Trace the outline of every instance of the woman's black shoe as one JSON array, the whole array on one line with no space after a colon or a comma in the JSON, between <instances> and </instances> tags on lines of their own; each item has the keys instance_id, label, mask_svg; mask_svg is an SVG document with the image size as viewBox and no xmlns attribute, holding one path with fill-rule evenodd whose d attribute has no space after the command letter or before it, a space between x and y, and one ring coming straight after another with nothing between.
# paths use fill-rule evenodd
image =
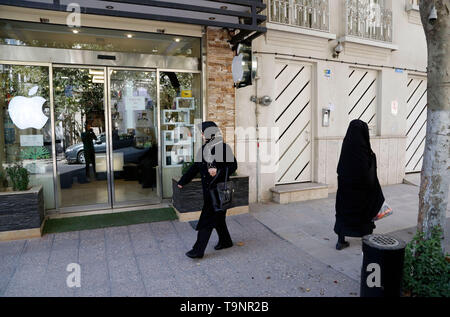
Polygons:
<instances>
[{"instance_id":1,"label":"woman's black shoe","mask_svg":"<svg viewBox=\"0 0 450 317\"><path fill-rule=\"evenodd\" d=\"M219 250L229 248L233 246L233 243L227 244L219 244L221 243L217 244L214 248L215 250Z\"/></svg>"},{"instance_id":2,"label":"woman's black shoe","mask_svg":"<svg viewBox=\"0 0 450 317\"><path fill-rule=\"evenodd\" d=\"M187 256L191 258L202 258L203 256L203 254L199 254L193 250L191 250L187 252L186 255Z\"/></svg>"},{"instance_id":3,"label":"woman's black shoe","mask_svg":"<svg viewBox=\"0 0 450 317\"><path fill-rule=\"evenodd\" d=\"M341 250L345 248L349 247L349 242L337 242L336 247L337 250Z\"/></svg>"}]
</instances>

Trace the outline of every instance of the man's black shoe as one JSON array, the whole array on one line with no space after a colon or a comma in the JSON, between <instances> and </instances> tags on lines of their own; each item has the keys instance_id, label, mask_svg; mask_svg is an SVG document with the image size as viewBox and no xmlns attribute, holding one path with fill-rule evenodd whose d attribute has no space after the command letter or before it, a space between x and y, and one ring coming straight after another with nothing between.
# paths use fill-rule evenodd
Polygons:
<instances>
[{"instance_id":1,"label":"man's black shoe","mask_svg":"<svg viewBox=\"0 0 450 317\"><path fill-rule=\"evenodd\" d=\"M219 244L221 243L217 244L214 248L215 250L219 250L229 248L233 246L233 243L227 244Z\"/></svg>"},{"instance_id":2,"label":"man's black shoe","mask_svg":"<svg viewBox=\"0 0 450 317\"><path fill-rule=\"evenodd\" d=\"M187 256L191 258L202 258L203 256L203 254L199 254L193 250L191 250L187 252L186 255Z\"/></svg>"}]
</instances>

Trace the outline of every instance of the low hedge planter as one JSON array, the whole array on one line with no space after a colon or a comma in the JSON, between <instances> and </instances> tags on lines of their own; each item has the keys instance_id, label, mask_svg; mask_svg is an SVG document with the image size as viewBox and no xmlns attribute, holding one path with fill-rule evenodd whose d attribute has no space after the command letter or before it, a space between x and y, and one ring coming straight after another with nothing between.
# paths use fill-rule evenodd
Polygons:
<instances>
[{"instance_id":1,"label":"low hedge planter","mask_svg":"<svg viewBox=\"0 0 450 317\"><path fill-rule=\"evenodd\" d=\"M26 191L6 191L0 192L0 240L9 240L33 238L42 236L41 235L45 217L44 204L43 189L41 185L32 188Z\"/></svg>"},{"instance_id":2,"label":"low hedge planter","mask_svg":"<svg viewBox=\"0 0 450 317\"><path fill-rule=\"evenodd\" d=\"M172 181L173 199L172 203L175 210L180 221L184 222L198 220L203 206L203 197L201 179L197 178L193 179L190 183L184 186L182 190L177 187L178 179L173 178ZM233 183L235 188L232 207L227 211L227 215L233 215L245 213L248 213L249 195L249 176L233 176L229 178Z\"/></svg>"}]
</instances>

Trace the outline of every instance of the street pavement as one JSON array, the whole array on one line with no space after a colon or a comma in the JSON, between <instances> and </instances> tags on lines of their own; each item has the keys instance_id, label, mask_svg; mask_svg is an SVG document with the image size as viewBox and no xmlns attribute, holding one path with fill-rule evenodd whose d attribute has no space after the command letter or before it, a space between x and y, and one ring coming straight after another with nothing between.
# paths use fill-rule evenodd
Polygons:
<instances>
[{"instance_id":1,"label":"street pavement","mask_svg":"<svg viewBox=\"0 0 450 317\"><path fill-rule=\"evenodd\" d=\"M252 215L271 230L284 239L316 259L356 281L360 281L362 258L362 245L361 238L345 238L351 246L338 252L335 248L337 237L333 230L335 219L335 194L330 194L327 199L281 205L273 203L257 204L251 206ZM386 202L393 208L394 214L376 222L376 227L373 233L380 234L388 234L407 242L411 241L416 231L418 214L419 190L418 186L403 184L382 187ZM445 251L450 253L450 203L447 210L444 246ZM411 184L418 184L418 178L413 176Z\"/></svg>"},{"instance_id":2,"label":"street pavement","mask_svg":"<svg viewBox=\"0 0 450 317\"><path fill-rule=\"evenodd\" d=\"M217 234L213 234L203 259L190 259L183 254L190 249L196 238L196 233L190 224L171 221L47 235L40 239L0 242L0 296L181 296L185 297L214 296L256 297L261 296L288 297L354 297L359 296L359 272L362 263L361 239L349 239L351 247L338 252L334 247L336 238L332 230L334 223L334 194L325 199L285 205L268 204L252 204L250 214L228 217L227 221L235 246L229 249L215 251L213 247L217 242ZM418 187L410 185L395 185L383 188L387 200L394 209L394 215L378 222L375 233L393 233L398 237L408 241L412 238L417 220ZM81 274L80 287L68 287L66 280L70 273L66 269L70 263L80 264ZM450 232L450 221L447 221L447 233ZM444 243L449 246L448 235Z\"/></svg>"}]
</instances>

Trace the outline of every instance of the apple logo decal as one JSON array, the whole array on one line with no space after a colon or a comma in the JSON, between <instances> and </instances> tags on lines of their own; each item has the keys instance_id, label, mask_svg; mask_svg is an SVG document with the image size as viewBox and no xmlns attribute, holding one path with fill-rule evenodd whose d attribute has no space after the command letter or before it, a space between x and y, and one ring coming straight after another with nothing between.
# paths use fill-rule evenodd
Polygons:
<instances>
[{"instance_id":1,"label":"apple logo decal","mask_svg":"<svg viewBox=\"0 0 450 317\"><path fill-rule=\"evenodd\" d=\"M47 123L48 117L43 113L42 108L43 104L47 101L43 97L37 96L31 97L15 96L9 103L8 111L11 119L16 126L20 129L24 129L31 128L40 129ZM28 95L32 96L36 94L39 86L33 86L29 91Z\"/></svg>"}]
</instances>

